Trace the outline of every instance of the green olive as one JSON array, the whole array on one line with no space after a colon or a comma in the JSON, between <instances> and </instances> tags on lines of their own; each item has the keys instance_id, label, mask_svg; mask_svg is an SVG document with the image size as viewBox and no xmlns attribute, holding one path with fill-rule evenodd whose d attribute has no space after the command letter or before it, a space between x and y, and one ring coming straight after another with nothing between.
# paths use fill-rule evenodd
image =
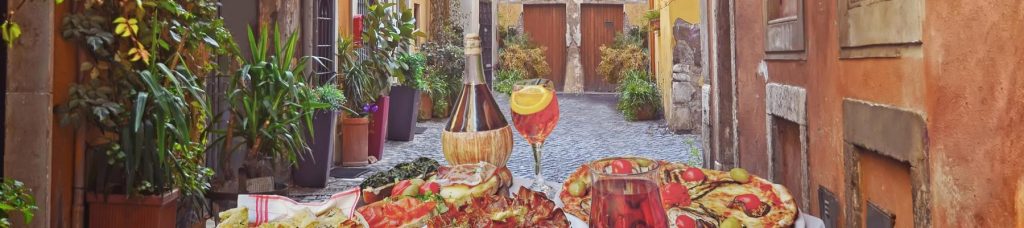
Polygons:
<instances>
[{"instance_id":1,"label":"green olive","mask_svg":"<svg viewBox=\"0 0 1024 228\"><path fill-rule=\"evenodd\" d=\"M749 183L750 181L750 176L746 169L740 168L732 168L734 169L730 170L730 174L731 178L741 183Z\"/></svg>"},{"instance_id":2,"label":"green olive","mask_svg":"<svg viewBox=\"0 0 1024 228\"><path fill-rule=\"evenodd\" d=\"M651 166L652 162L652 161L645 159L633 159L634 162L640 167L647 167Z\"/></svg>"},{"instance_id":3,"label":"green olive","mask_svg":"<svg viewBox=\"0 0 1024 228\"><path fill-rule=\"evenodd\" d=\"M573 196L578 197L584 196L587 192L587 185L584 181L580 180L577 180L569 184L568 190L569 194Z\"/></svg>"},{"instance_id":4,"label":"green olive","mask_svg":"<svg viewBox=\"0 0 1024 228\"><path fill-rule=\"evenodd\" d=\"M742 225L739 220L733 217L729 217L722 221L719 226L721 228L742 228Z\"/></svg>"}]
</instances>

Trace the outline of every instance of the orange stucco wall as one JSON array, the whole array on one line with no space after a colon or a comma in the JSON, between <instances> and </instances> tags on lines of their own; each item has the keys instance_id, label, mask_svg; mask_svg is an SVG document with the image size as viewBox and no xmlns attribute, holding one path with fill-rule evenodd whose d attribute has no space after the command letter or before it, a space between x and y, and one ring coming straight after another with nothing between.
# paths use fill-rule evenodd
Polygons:
<instances>
[{"instance_id":1,"label":"orange stucco wall","mask_svg":"<svg viewBox=\"0 0 1024 228\"><path fill-rule=\"evenodd\" d=\"M764 58L764 1L735 1L736 68L740 165L759 175L766 176L768 171L765 117L765 83L769 81L806 88L811 214L819 215L817 190L819 186L830 189L842 202L845 196L843 154L842 99L849 98L888 105L918 113L925 118L927 129L927 152L930 157L932 199L932 226L937 227L1005 227L1024 224L1024 204L1020 198L1023 166L1018 161L1024 152L1024 86L1024 44L1019 37L1024 37L1024 2L1012 0L977 1L958 0L927 1L921 47L899 58L839 59L837 0L808 0L804 2L806 49L806 60L790 61L767 61L768 81L757 74L758 65Z\"/></svg>"}]
</instances>

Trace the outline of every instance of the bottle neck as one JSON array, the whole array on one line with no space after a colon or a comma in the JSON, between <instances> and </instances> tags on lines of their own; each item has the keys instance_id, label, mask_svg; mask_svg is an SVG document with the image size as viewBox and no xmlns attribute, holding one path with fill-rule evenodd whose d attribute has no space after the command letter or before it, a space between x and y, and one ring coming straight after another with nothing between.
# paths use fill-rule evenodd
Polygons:
<instances>
[{"instance_id":1,"label":"bottle neck","mask_svg":"<svg viewBox=\"0 0 1024 228\"><path fill-rule=\"evenodd\" d=\"M481 55L479 52L474 53L472 52L466 52L465 55L465 71L463 77L463 84L468 85L486 84L484 77Z\"/></svg>"}]
</instances>

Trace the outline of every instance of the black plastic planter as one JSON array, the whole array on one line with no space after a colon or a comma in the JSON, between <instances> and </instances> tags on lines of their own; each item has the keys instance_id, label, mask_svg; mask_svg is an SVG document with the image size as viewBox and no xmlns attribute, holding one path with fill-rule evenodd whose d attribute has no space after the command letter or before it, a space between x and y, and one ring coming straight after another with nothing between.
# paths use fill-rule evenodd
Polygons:
<instances>
[{"instance_id":1,"label":"black plastic planter","mask_svg":"<svg viewBox=\"0 0 1024 228\"><path fill-rule=\"evenodd\" d=\"M419 109L420 91L408 86L395 86L391 88L390 114L389 112L387 140L410 141L414 138Z\"/></svg>"},{"instance_id":2,"label":"black plastic planter","mask_svg":"<svg viewBox=\"0 0 1024 228\"><path fill-rule=\"evenodd\" d=\"M294 184L299 186L306 187L321 188L325 187L333 158L333 153L335 140L334 133L336 129L338 112L334 111L315 111L313 118L313 137L307 141L308 145L311 150L311 154L302 155L298 159L297 165L293 170L292 176Z\"/></svg>"}]
</instances>

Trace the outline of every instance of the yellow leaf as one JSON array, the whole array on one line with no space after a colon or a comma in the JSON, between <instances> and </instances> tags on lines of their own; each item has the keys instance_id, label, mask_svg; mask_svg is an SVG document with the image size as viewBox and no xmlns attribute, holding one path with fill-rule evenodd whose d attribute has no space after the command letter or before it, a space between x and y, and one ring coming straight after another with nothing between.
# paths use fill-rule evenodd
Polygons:
<instances>
[{"instance_id":1,"label":"yellow leaf","mask_svg":"<svg viewBox=\"0 0 1024 228\"><path fill-rule=\"evenodd\" d=\"M121 35L121 34L125 33L125 30L127 26L124 24L117 24L115 27L115 34Z\"/></svg>"},{"instance_id":2,"label":"yellow leaf","mask_svg":"<svg viewBox=\"0 0 1024 228\"><path fill-rule=\"evenodd\" d=\"M138 19L131 18L133 19L128 19L128 24L132 25L136 25L138 21L136 20Z\"/></svg>"},{"instance_id":3,"label":"yellow leaf","mask_svg":"<svg viewBox=\"0 0 1024 228\"><path fill-rule=\"evenodd\" d=\"M125 23L126 19L122 17L119 17L117 18L112 22L117 23Z\"/></svg>"}]
</instances>

